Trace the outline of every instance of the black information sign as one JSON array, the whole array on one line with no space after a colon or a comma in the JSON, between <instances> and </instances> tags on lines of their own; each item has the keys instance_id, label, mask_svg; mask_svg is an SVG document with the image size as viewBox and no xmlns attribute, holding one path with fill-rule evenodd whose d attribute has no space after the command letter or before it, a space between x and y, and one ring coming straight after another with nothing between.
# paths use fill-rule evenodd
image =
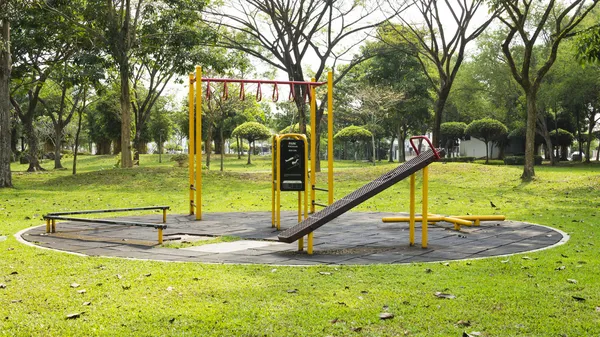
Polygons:
<instances>
[{"instance_id":1,"label":"black information sign","mask_svg":"<svg viewBox=\"0 0 600 337\"><path fill-rule=\"evenodd\" d=\"M280 161L280 170L281 174L280 181L280 191L305 191L305 146L304 141L292 139L283 139L280 143L281 150Z\"/></svg>"}]
</instances>

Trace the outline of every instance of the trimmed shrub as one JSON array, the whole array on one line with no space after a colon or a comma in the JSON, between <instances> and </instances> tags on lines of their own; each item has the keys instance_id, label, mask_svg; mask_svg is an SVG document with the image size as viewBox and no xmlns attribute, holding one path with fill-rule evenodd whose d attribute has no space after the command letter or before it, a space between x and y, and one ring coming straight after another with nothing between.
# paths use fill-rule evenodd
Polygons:
<instances>
[{"instance_id":1,"label":"trimmed shrub","mask_svg":"<svg viewBox=\"0 0 600 337\"><path fill-rule=\"evenodd\" d=\"M504 158L504 164L509 165L524 165L525 161L525 157L523 156L508 156ZM534 157L534 165L541 165L542 163L542 157L538 155L537 155L535 156Z\"/></svg>"},{"instance_id":2,"label":"trimmed shrub","mask_svg":"<svg viewBox=\"0 0 600 337\"><path fill-rule=\"evenodd\" d=\"M452 158L441 158L440 161L443 162L461 162L463 163L474 162L476 158L474 157L454 157Z\"/></svg>"}]
</instances>

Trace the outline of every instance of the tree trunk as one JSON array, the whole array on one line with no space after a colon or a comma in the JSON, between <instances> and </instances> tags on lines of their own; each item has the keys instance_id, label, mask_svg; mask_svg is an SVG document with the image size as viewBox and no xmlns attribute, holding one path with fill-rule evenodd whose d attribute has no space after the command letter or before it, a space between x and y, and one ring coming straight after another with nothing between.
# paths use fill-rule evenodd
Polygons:
<instances>
[{"instance_id":1,"label":"tree trunk","mask_svg":"<svg viewBox=\"0 0 600 337\"><path fill-rule=\"evenodd\" d=\"M205 146L206 158L206 162L207 170L210 170L210 166L212 147L212 127L209 127L207 131Z\"/></svg>"},{"instance_id":2,"label":"tree trunk","mask_svg":"<svg viewBox=\"0 0 600 337\"><path fill-rule=\"evenodd\" d=\"M249 146L248 152L248 156L247 165L250 165L251 163L251 157L252 147L252 143L249 139L248 141L248 148Z\"/></svg>"},{"instance_id":3,"label":"tree trunk","mask_svg":"<svg viewBox=\"0 0 600 337\"><path fill-rule=\"evenodd\" d=\"M54 152L55 156L54 161L54 169L62 169L64 168L61 163L61 147L63 135L62 134L63 126L61 120L60 121L61 117L59 114L59 119L57 124L56 124L54 128L55 136L55 141Z\"/></svg>"},{"instance_id":4,"label":"tree trunk","mask_svg":"<svg viewBox=\"0 0 600 337\"><path fill-rule=\"evenodd\" d=\"M129 67L128 56L124 55L120 65L121 87L120 105L121 109L121 139L120 143L121 161L121 168L131 168L133 164L131 153L131 103L129 83Z\"/></svg>"},{"instance_id":5,"label":"tree trunk","mask_svg":"<svg viewBox=\"0 0 600 337\"><path fill-rule=\"evenodd\" d=\"M220 171L223 172L224 170L224 146L225 144L223 132L223 128L221 126L219 134L221 140L220 143Z\"/></svg>"},{"instance_id":6,"label":"tree trunk","mask_svg":"<svg viewBox=\"0 0 600 337\"><path fill-rule=\"evenodd\" d=\"M485 164L487 165L489 162L489 143L490 143L489 141L485 141L486 153L486 160Z\"/></svg>"},{"instance_id":7,"label":"tree trunk","mask_svg":"<svg viewBox=\"0 0 600 337\"><path fill-rule=\"evenodd\" d=\"M72 174L75 175L77 170L77 160L79 144L79 140L81 128L82 120L82 110L78 110L78 120L76 133L75 138L75 142L73 154L73 163ZM84 106L85 106L85 101L83 102ZM85 93L84 95L84 101L85 99Z\"/></svg>"},{"instance_id":8,"label":"tree trunk","mask_svg":"<svg viewBox=\"0 0 600 337\"><path fill-rule=\"evenodd\" d=\"M593 140L593 130L595 125L595 121L596 109L594 108L593 107L592 112L593 112L589 119L588 132L587 136L586 153L586 158L585 163L590 163L592 153L590 153L591 148L591 144Z\"/></svg>"},{"instance_id":9,"label":"tree trunk","mask_svg":"<svg viewBox=\"0 0 600 337\"><path fill-rule=\"evenodd\" d=\"M393 151L393 145L395 138L396 137L392 135L390 143L389 154L389 158L388 162L394 162Z\"/></svg>"},{"instance_id":10,"label":"tree trunk","mask_svg":"<svg viewBox=\"0 0 600 337\"><path fill-rule=\"evenodd\" d=\"M12 187L12 179L10 166L11 158L11 152L10 147L11 143L10 112L10 93L9 86L11 71L10 40L10 26L7 19L1 20L0 51L0 188Z\"/></svg>"},{"instance_id":11,"label":"tree trunk","mask_svg":"<svg viewBox=\"0 0 600 337\"><path fill-rule=\"evenodd\" d=\"M536 98L537 92L533 89L531 89L526 92L527 108L526 138L525 151L525 156L524 169L521 178L522 180L529 181L535 177L534 164L535 138L535 132L537 115Z\"/></svg>"},{"instance_id":12,"label":"tree trunk","mask_svg":"<svg viewBox=\"0 0 600 337\"><path fill-rule=\"evenodd\" d=\"M444 107L450 92L450 86L443 86L440 91L440 92L436 101L434 113L434 122L432 130L432 143L434 147L441 147L440 140L441 142L440 135L440 131L442 120Z\"/></svg>"},{"instance_id":13,"label":"tree trunk","mask_svg":"<svg viewBox=\"0 0 600 337\"><path fill-rule=\"evenodd\" d=\"M22 121L24 126L24 130L27 138L28 148L28 154L29 166L27 172L45 171L46 170L41 167L38 159L39 153L39 142L33 125L33 121L31 118L27 118Z\"/></svg>"},{"instance_id":14,"label":"tree trunk","mask_svg":"<svg viewBox=\"0 0 600 337\"><path fill-rule=\"evenodd\" d=\"M377 165L376 164L376 153L375 138L373 134L372 134L371 138L372 148L373 151L372 156L373 166Z\"/></svg>"}]
</instances>

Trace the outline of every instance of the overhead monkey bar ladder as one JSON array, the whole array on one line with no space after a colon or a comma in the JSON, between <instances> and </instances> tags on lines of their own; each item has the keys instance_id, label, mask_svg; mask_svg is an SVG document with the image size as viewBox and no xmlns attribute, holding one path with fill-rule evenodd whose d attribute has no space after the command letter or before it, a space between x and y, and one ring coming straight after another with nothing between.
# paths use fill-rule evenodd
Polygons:
<instances>
[{"instance_id":1,"label":"overhead monkey bar ladder","mask_svg":"<svg viewBox=\"0 0 600 337\"><path fill-rule=\"evenodd\" d=\"M196 72L189 75L189 117L190 121L189 128L189 196L190 214L196 214L196 220L202 220L202 109L203 89L202 82L206 83L205 99L210 99L213 93L210 84L218 83L223 85L222 96L224 100L229 99L229 83L239 84L239 99L244 100L246 96L246 84L256 84L256 99L259 103L263 97L263 85L273 85L271 97L274 103L279 100L280 87L289 86L290 92L288 97L291 101L296 99L294 88L303 85L307 87L303 100L308 99L311 110L311 123L313 130L316 130L316 97L315 88L320 86L327 85L328 147L327 151L328 163L328 189L315 188L316 180L315 174L316 168L316 137L312 137L310 146L311 152L311 212L314 212L315 198L315 190L327 191L329 204L333 203L333 100L332 96L333 86L333 76L331 72L328 73L328 80L324 82L316 82L314 78L310 82L302 81L290 81L216 78L202 78L202 67L196 66Z\"/></svg>"}]
</instances>

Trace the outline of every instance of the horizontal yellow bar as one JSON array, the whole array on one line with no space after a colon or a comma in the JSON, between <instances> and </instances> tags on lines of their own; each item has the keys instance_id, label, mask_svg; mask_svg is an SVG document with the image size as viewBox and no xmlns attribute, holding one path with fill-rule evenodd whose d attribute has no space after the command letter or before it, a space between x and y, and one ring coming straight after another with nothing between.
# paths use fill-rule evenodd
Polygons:
<instances>
[{"instance_id":1,"label":"horizontal yellow bar","mask_svg":"<svg viewBox=\"0 0 600 337\"><path fill-rule=\"evenodd\" d=\"M503 215L466 215L464 216L450 216L453 218L459 218L459 219L475 221L477 220L486 221L492 221L496 220L503 221L507 218Z\"/></svg>"},{"instance_id":2,"label":"horizontal yellow bar","mask_svg":"<svg viewBox=\"0 0 600 337\"><path fill-rule=\"evenodd\" d=\"M428 222L434 222L445 221L457 224L470 226L473 222L454 217L434 216L428 216L427 219ZM386 223L391 222L409 222L411 218L407 217L385 217L381 220ZM419 222L424 219L421 217L415 217L415 221Z\"/></svg>"}]
</instances>

